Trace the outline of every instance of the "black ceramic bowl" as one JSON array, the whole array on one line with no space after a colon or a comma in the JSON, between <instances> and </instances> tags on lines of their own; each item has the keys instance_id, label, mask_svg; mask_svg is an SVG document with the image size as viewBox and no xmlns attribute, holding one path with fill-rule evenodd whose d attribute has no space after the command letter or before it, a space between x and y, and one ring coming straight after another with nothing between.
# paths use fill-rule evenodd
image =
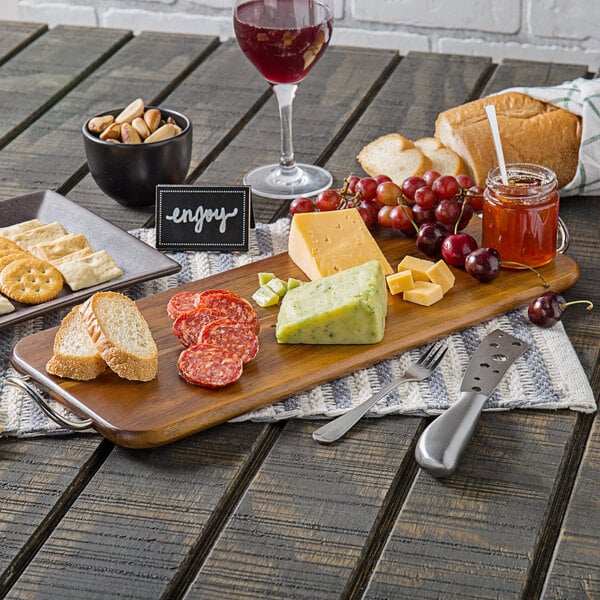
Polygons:
<instances>
[{"instance_id":1,"label":"black ceramic bowl","mask_svg":"<svg viewBox=\"0 0 600 600\"><path fill-rule=\"evenodd\" d=\"M103 141L95 134L88 131L89 120L84 123L82 130L87 161L92 176L99 187L109 196L122 205L130 207L148 206L155 202L155 189L158 184L179 184L184 182L190 165L192 142L192 124L186 116L172 110L147 105L146 109L159 108L164 120L171 116L183 131L179 134L166 140L145 144L128 144ZM122 109L110 111L105 111L98 116L110 114L117 116Z\"/></svg>"}]
</instances>

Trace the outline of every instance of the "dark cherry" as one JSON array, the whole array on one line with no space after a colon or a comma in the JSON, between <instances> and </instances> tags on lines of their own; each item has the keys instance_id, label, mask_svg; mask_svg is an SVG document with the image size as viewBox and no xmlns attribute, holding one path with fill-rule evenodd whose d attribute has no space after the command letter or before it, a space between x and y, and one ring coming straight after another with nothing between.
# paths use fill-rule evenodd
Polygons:
<instances>
[{"instance_id":1,"label":"dark cherry","mask_svg":"<svg viewBox=\"0 0 600 600\"><path fill-rule=\"evenodd\" d=\"M445 262L453 266L464 267L467 255L477 249L478 245L476 240L469 234L465 233L449 234L443 241L441 247L441 254Z\"/></svg>"},{"instance_id":2,"label":"dark cherry","mask_svg":"<svg viewBox=\"0 0 600 600\"><path fill-rule=\"evenodd\" d=\"M444 240L449 234L448 230L441 224L429 222L430 223L425 223L419 227L419 231L416 240L416 245L419 250L428 256L433 257L439 256L441 252L441 247Z\"/></svg>"},{"instance_id":3,"label":"dark cherry","mask_svg":"<svg viewBox=\"0 0 600 600\"><path fill-rule=\"evenodd\" d=\"M465 259L465 270L472 276L479 281L485 283L490 282L497 278L500 272L501 261L500 254L494 248L488 247L482 247L470 252Z\"/></svg>"},{"instance_id":4,"label":"dark cherry","mask_svg":"<svg viewBox=\"0 0 600 600\"><path fill-rule=\"evenodd\" d=\"M587 304L587 310L591 310L593 306L592 302L585 300L567 302L563 296L556 292L548 290L533 300L528 308L528 316L531 322L542 327L551 327L561 320L565 310L570 305L583 303Z\"/></svg>"}]
</instances>

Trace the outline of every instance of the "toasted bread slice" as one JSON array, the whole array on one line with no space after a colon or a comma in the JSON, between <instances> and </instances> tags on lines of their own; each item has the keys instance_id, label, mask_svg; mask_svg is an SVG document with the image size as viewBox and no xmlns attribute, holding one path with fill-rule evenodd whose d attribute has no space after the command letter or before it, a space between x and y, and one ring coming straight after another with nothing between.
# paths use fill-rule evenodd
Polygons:
<instances>
[{"instance_id":1,"label":"toasted bread slice","mask_svg":"<svg viewBox=\"0 0 600 600\"><path fill-rule=\"evenodd\" d=\"M113 371L119 376L129 380L150 381L156 377L158 366L158 350L147 323L134 301L120 293L108 291L95 293L82 306L80 310L86 328L99 353Z\"/></svg>"},{"instance_id":2,"label":"toasted bread slice","mask_svg":"<svg viewBox=\"0 0 600 600\"><path fill-rule=\"evenodd\" d=\"M78 380L90 380L95 378L105 371L107 365L98 352L84 325L80 312L80 305L73 308L64 318L54 339L53 355L46 365L47 372L56 376Z\"/></svg>"}]
</instances>

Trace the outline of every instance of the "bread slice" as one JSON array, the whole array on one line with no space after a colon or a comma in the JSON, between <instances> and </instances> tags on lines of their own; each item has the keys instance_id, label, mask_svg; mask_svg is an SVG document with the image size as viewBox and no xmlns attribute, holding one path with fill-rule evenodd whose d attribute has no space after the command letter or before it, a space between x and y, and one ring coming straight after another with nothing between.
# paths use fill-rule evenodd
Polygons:
<instances>
[{"instance_id":1,"label":"bread slice","mask_svg":"<svg viewBox=\"0 0 600 600\"><path fill-rule=\"evenodd\" d=\"M428 155L433 152L437 150L445 148L442 142L438 139L434 137L424 137L418 139L414 141L414 146L421 150L424 153Z\"/></svg>"},{"instance_id":2,"label":"bread slice","mask_svg":"<svg viewBox=\"0 0 600 600\"><path fill-rule=\"evenodd\" d=\"M386 175L399 185L408 177L414 175L422 175L431 168L431 160L420 150L415 147L413 142L401 135L396 133L383 136L366 145L356 157L366 173L373 177L377 175Z\"/></svg>"},{"instance_id":3,"label":"bread slice","mask_svg":"<svg viewBox=\"0 0 600 600\"><path fill-rule=\"evenodd\" d=\"M129 380L150 381L156 377L158 368L158 350L147 323L134 301L120 293L108 291L95 293L82 305L80 310L84 324L98 352L114 372L121 377Z\"/></svg>"},{"instance_id":4,"label":"bread slice","mask_svg":"<svg viewBox=\"0 0 600 600\"><path fill-rule=\"evenodd\" d=\"M428 156L432 164L432 169L443 175L449 175L456 176L460 174L467 174L468 170L462 158L454 151L445 147L441 141L433 137L419 139L414 142L415 146Z\"/></svg>"},{"instance_id":5,"label":"bread slice","mask_svg":"<svg viewBox=\"0 0 600 600\"><path fill-rule=\"evenodd\" d=\"M53 355L46 365L47 372L56 376L78 380L90 380L95 378L105 371L107 365L98 352L84 325L80 312L80 305L77 305L65 316L55 337L53 351Z\"/></svg>"},{"instance_id":6,"label":"bread slice","mask_svg":"<svg viewBox=\"0 0 600 600\"><path fill-rule=\"evenodd\" d=\"M458 153L468 166L477 185L484 187L488 171L497 164L493 142L485 111L485 104L493 104L496 108L501 138L506 162L527 162L545 165L556 172L559 189L570 182L576 173L581 137L581 118L561 108L534 99L518 92L506 92L479 99L447 110L439 114L435 124L435 136L447 147Z\"/></svg>"}]
</instances>

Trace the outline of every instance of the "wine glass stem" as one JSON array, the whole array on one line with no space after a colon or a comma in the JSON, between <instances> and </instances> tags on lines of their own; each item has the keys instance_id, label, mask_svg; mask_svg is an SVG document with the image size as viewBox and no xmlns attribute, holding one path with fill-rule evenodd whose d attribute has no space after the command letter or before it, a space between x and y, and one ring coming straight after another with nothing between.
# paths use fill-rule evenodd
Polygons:
<instances>
[{"instance_id":1,"label":"wine glass stem","mask_svg":"<svg viewBox=\"0 0 600 600\"><path fill-rule=\"evenodd\" d=\"M292 136L292 108L293 102L298 86L295 84L274 84L273 89L277 99L279 109L281 129L281 147L280 168L283 175L293 175L297 171L297 167L294 155Z\"/></svg>"}]
</instances>

